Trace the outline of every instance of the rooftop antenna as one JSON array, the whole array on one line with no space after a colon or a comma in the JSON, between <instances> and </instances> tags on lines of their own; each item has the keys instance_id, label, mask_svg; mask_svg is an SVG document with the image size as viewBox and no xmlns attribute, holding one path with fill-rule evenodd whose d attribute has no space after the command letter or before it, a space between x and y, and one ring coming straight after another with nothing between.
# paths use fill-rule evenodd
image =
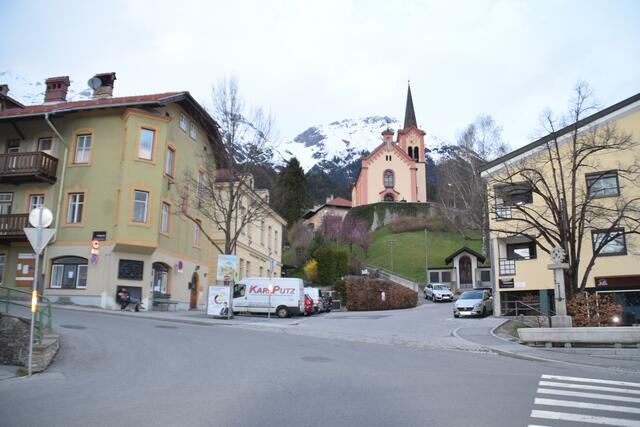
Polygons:
<instances>
[{"instance_id":1,"label":"rooftop antenna","mask_svg":"<svg viewBox=\"0 0 640 427\"><path fill-rule=\"evenodd\" d=\"M97 77L94 77L88 80L88 85L91 89L95 90L102 86L102 81L101 79Z\"/></svg>"}]
</instances>

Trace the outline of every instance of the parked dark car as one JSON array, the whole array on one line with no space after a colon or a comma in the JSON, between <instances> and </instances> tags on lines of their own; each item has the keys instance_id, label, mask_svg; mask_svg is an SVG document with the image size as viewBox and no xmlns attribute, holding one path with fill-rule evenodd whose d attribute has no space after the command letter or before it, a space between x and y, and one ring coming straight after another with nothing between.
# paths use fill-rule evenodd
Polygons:
<instances>
[{"instance_id":1,"label":"parked dark car","mask_svg":"<svg viewBox=\"0 0 640 427\"><path fill-rule=\"evenodd\" d=\"M333 307L333 301L332 296L328 293L323 293L323 296L322 294L324 308L327 313L331 311Z\"/></svg>"}]
</instances>

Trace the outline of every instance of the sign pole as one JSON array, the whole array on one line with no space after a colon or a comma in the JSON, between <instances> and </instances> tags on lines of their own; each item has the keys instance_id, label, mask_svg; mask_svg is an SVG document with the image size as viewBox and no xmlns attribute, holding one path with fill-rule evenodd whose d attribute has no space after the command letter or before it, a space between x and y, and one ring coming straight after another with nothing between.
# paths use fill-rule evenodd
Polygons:
<instances>
[{"instance_id":1,"label":"sign pole","mask_svg":"<svg viewBox=\"0 0 640 427\"><path fill-rule=\"evenodd\" d=\"M35 315L37 308L37 286L39 270L40 249L42 238L42 209L39 209L37 225L36 244L37 246L34 251L36 255L34 273L34 280L32 286L32 297L31 316L30 333L28 357L28 375L32 376L32 365L33 343L34 337Z\"/></svg>"}]
</instances>

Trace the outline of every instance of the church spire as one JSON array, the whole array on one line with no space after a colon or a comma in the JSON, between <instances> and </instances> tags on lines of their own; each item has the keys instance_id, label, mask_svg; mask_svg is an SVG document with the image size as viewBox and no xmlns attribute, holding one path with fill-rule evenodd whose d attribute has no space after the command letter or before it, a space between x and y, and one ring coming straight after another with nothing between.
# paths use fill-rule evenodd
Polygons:
<instances>
[{"instance_id":1,"label":"church spire","mask_svg":"<svg viewBox=\"0 0 640 427\"><path fill-rule=\"evenodd\" d=\"M410 83L408 83L408 89L406 105L404 123L404 130L412 126L418 128L412 98L410 87Z\"/></svg>"}]
</instances>

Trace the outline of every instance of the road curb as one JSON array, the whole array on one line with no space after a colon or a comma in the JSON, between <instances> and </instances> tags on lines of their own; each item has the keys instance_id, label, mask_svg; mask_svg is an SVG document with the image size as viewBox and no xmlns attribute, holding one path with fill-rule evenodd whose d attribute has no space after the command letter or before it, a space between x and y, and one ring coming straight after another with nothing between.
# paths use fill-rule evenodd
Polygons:
<instances>
[{"instance_id":1,"label":"road curb","mask_svg":"<svg viewBox=\"0 0 640 427\"><path fill-rule=\"evenodd\" d=\"M482 344L475 343L462 337L457 332L467 326L461 326L452 331L453 336L465 342L480 346L496 354L516 359L552 363L557 363L594 369L595 368L610 370L614 370L620 372L639 373L640 370L631 368L627 368L616 366L603 366L599 365L567 361L519 353L500 349ZM507 343L520 346L522 344L517 344L495 335L494 330L506 323L508 320L489 330L491 335Z\"/></svg>"},{"instance_id":2,"label":"road curb","mask_svg":"<svg viewBox=\"0 0 640 427\"><path fill-rule=\"evenodd\" d=\"M284 329L289 327L296 326L298 322L292 324L282 325L255 322L237 323L239 322L227 323L220 323L204 320L178 318L174 318L151 315L141 312L133 313L106 310L92 309L77 307L68 307L57 305L53 305L54 308L70 311L76 311L121 317L159 321L177 323L189 324L199 326L243 327L252 328L261 327L267 329Z\"/></svg>"}]
</instances>

